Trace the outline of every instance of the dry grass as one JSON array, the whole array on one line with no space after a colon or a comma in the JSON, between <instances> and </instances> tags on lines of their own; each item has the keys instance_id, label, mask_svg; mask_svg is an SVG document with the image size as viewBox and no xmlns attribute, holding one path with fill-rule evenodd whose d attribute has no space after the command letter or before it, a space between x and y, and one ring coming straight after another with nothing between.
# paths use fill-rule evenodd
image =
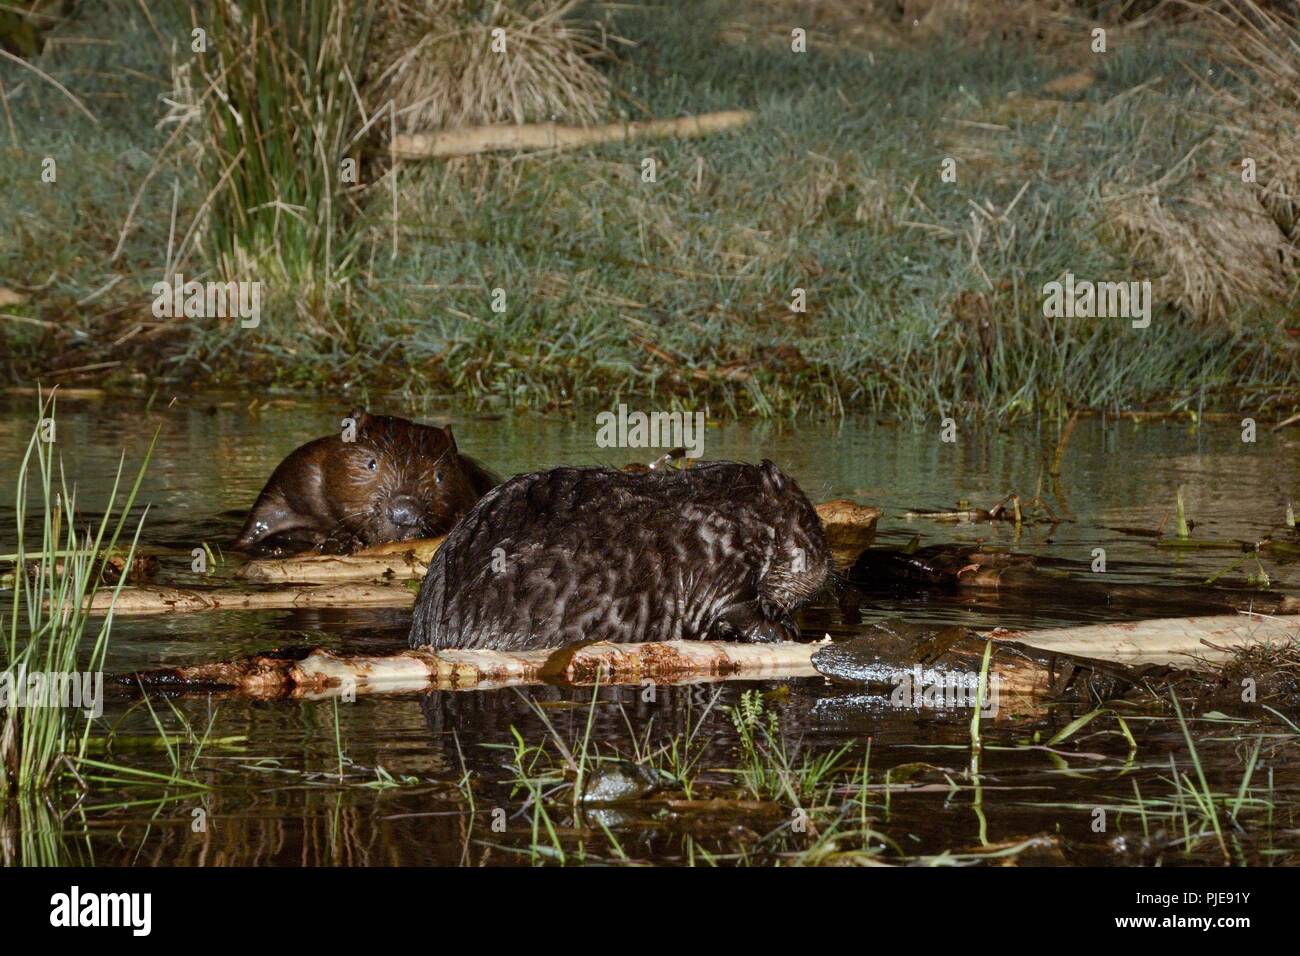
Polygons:
<instances>
[{"instance_id":1,"label":"dry grass","mask_svg":"<svg viewBox=\"0 0 1300 956\"><path fill-rule=\"evenodd\" d=\"M1198 169L1192 154L1156 181L1134 189L1118 187L1104 193L1108 221L1132 254L1153 264L1160 274L1152 277L1157 298L1170 302L1198 321L1218 321L1237 308L1254 303L1284 300L1295 291L1297 258L1297 214L1300 209L1300 39L1300 29L1295 20L1246 0L1200 11L1210 31L1210 46L1235 76L1236 84L1217 87L1215 97L1225 118L1201 155L1215 153L1238 157L1229 165ZM1242 180L1241 156L1256 160L1256 182Z\"/></svg>"},{"instance_id":2,"label":"dry grass","mask_svg":"<svg viewBox=\"0 0 1300 956\"><path fill-rule=\"evenodd\" d=\"M902 0L902 24L922 36L957 30L970 41L979 42L992 38L1008 39L1017 37L1063 45L1077 44L1086 50L1087 31L1082 26L1089 23L1068 0L1003 0L991 3L986 0Z\"/></svg>"},{"instance_id":3,"label":"dry grass","mask_svg":"<svg viewBox=\"0 0 1300 956\"><path fill-rule=\"evenodd\" d=\"M1250 189L1228 177L1210 182L1197 182L1181 194L1163 195L1159 185L1150 185L1133 192L1112 192L1105 197L1110 225L1118 232L1136 258L1154 264L1160 274L1151 277L1155 299L1172 303L1190 317L1200 321L1219 321L1236 308L1285 296L1295 262L1294 250Z\"/></svg>"},{"instance_id":4,"label":"dry grass","mask_svg":"<svg viewBox=\"0 0 1300 956\"><path fill-rule=\"evenodd\" d=\"M471 0L387 0L377 27L378 62L384 67L370 87L372 104L394 103L400 132L417 133L441 129L552 120L579 126L604 119L610 97L607 79L592 63L608 54L607 38L594 28L570 18L578 0L532 0L528 2L475 2ZM506 53L493 50L493 30L505 30Z\"/></svg>"},{"instance_id":5,"label":"dry grass","mask_svg":"<svg viewBox=\"0 0 1300 956\"><path fill-rule=\"evenodd\" d=\"M1068 0L870 0L750 0L741 13L723 26L722 35L728 42L748 44L767 42L789 46L792 28L799 27L807 32L809 46L821 49L840 48L860 50L896 46L915 40L927 42L944 33L959 35L966 41L978 44L990 39L1024 38L1060 46L1075 43L1087 52L1085 24L1089 22Z\"/></svg>"},{"instance_id":6,"label":"dry grass","mask_svg":"<svg viewBox=\"0 0 1300 956\"><path fill-rule=\"evenodd\" d=\"M1198 675L1192 678L1193 685L1200 685L1196 692L1203 700L1213 700L1216 693L1223 695L1220 699L1230 703L1239 701L1245 680L1253 682L1259 702L1293 709L1300 697L1300 642L1292 641L1285 644L1262 643L1247 645L1236 650L1231 659L1222 665L1209 667L1213 678Z\"/></svg>"},{"instance_id":7,"label":"dry grass","mask_svg":"<svg viewBox=\"0 0 1300 956\"><path fill-rule=\"evenodd\" d=\"M1256 159L1258 167L1257 198L1290 240L1300 239L1300 55L1300 23L1280 13L1266 10L1250 0L1229 6L1225 13L1214 13L1212 22L1221 27L1221 57L1248 89L1249 104L1229 93L1222 93L1234 124L1229 132L1239 135L1248 155Z\"/></svg>"}]
</instances>

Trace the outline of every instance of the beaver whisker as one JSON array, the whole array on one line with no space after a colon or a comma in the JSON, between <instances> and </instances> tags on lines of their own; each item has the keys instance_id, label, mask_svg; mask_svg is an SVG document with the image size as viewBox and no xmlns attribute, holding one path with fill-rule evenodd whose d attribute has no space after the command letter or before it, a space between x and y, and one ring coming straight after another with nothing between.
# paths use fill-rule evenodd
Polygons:
<instances>
[{"instance_id":1,"label":"beaver whisker","mask_svg":"<svg viewBox=\"0 0 1300 956\"><path fill-rule=\"evenodd\" d=\"M365 528L364 518L369 515L370 511L359 511L345 515L333 524L325 533L325 541L333 540L342 531L353 537L358 537L358 533ZM358 518L363 519L359 521L353 521Z\"/></svg>"},{"instance_id":2,"label":"beaver whisker","mask_svg":"<svg viewBox=\"0 0 1300 956\"><path fill-rule=\"evenodd\" d=\"M849 576L847 571L842 571L836 566L832 564L827 573L826 580L823 586L832 590L832 593L838 594L843 593L844 589L850 586Z\"/></svg>"}]
</instances>

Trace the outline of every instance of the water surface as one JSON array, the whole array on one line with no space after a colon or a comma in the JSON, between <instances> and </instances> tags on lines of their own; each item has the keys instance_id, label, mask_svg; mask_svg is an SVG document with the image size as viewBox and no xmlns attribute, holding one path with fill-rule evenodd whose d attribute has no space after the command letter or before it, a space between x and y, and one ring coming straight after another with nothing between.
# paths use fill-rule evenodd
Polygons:
<instances>
[{"instance_id":1,"label":"water surface","mask_svg":"<svg viewBox=\"0 0 1300 956\"><path fill-rule=\"evenodd\" d=\"M510 767L514 728L531 745L552 732L528 702L540 700L553 730L571 743L586 735L591 689L553 688L368 697L350 703L182 699L175 706L211 740L187 775L211 788L199 791L100 783L62 823L40 808L5 820L7 860L205 865L515 863L531 860L533 812ZM1072 433L1057 486L1046 472L1059 440L1057 428L959 429L956 443L941 442L939 426L903 426L853 418L815 422L728 422L708 428L705 456L778 462L815 501L844 496L883 507L878 544L980 542L1041 555L1089 580L1097 547L1106 550L1106 582L1191 584L1223 571L1242 555L1231 550L1172 552L1118 528L1156 528L1171 511L1179 485L1197 537L1250 543L1278 531L1297 480L1299 441L1284 433L1244 443L1237 425L1083 418ZM928 859L947 851L975 853L1037 837L1022 862L1220 862L1218 844L1184 855L1173 833L1152 853L1118 852L1111 841L1122 835L1131 849L1145 834L1136 814L1119 812L1135 798L1168 799L1176 792L1170 760L1186 770L1187 750L1178 726L1160 713L1127 715L1140 748L1132 758L1112 734L1081 734L1056 750L1077 751L1074 759L1024 746L1047 738L1076 714L1051 710L986 724L982 774L969 777L969 712L897 711L884 700L809 680L661 687L651 702L636 688L601 689L590 734L601 753L632 756L691 731L708 744L699 764L703 782L726 788L738 763L737 740L726 710L747 688L769 692L766 707L779 713L780 737L799 760L848 746L847 759L869 758L873 783L893 767L919 785L872 807L872 825L898 847L882 858ZM336 430L344 408L283 399L253 410L237 395L60 402L56 446L84 517L97 516L124 448L130 475L156 426L162 429L139 501L149 509L142 539L148 548L180 550L228 543L272 468L299 443ZM298 609L117 618L106 665L109 673L230 657L287 644L313 644L350 652L378 652L404 644L409 610ZM643 806L593 819L556 818L560 840L574 859L673 862L775 861L816 841L767 816L709 810L676 814ZM492 415L436 406L414 409L373 404L371 409L453 424L461 448L506 474L561 464L618 464L655 457L656 452L596 448L594 415ZM823 600L803 614L804 631L848 638L872 620L899 615L920 623L1044 626L1113 618L1127 612L1074 598L1065 586L1032 599L926 593L869 593L854 608ZM1297 786L1295 739L1281 723L1245 726L1200 717L1192 722L1214 786L1236 791L1244 752L1264 732L1266 772L1278 801ZM910 509L992 505L1014 491L1027 500L1040 492L1071 520L1055 525L951 524L902 517ZM14 477L34 421L34 398L8 398L0 407L0 553L14 550ZM1238 860L1265 864L1289 858L1296 842L1283 818L1264 835L1238 835ZM125 741L157 734L140 702L114 698L103 719ZM169 773L165 752L122 745L112 761ZM1295 591L1295 565L1264 558L1273 589ZM163 576L186 581L188 558L163 557ZM160 700L159 719L173 731L182 724ZM1092 829L1097 806L1111 813L1105 832ZM491 830L492 809L505 810L505 832ZM1227 576L1239 579L1256 569L1253 560ZM196 833L196 810L208 823Z\"/></svg>"}]
</instances>

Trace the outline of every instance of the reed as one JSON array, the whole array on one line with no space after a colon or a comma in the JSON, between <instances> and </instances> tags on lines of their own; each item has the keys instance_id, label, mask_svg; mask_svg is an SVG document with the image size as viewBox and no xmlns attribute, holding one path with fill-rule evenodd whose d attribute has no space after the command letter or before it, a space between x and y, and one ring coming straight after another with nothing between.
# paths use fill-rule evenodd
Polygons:
<instances>
[{"instance_id":1,"label":"reed","mask_svg":"<svg viewBox=\"0 0 1300 956\"><path fill-rule=\"evenodd\" d=\"M328 316L354 272L365 175L359 144L371 119L357 92L369 53L369 38L376 0L341 0L335 3L313 3L300 0L213 0L202 17L199 6L191 4L193 24L206 26L209 50L194 59L199 91L198 170L206 198L198 216L206 260L224 280L260 281L291 298L282 299L319 332L333 331Z\"/></svg>"},{"instance_id":2,"label":"reed","mask_svg":"<svg viewBox=\"0 0 1300 956\"><path fill-rule=\"evenodd\" d=\"M111 608L95 621L87 608L101 588L102 575L110 554L119 546L153 449L152 441L131 486L119 500L126 458L122 458L101 520L86 525L80 515L75 485L70 487L55 454L55 405L53 397L40 400L38 420L18 471L16 493L16 571L7 609L0 614L6 681L14 689L32 674L68 676L101 673L114 616ZM32 792L55 786L61 768L73 769L72 760L84 758L93 722L79 709L61 706L25 706L21 696L7 694L0 715L0 794ZM35 497L38 508L32 519L39 536L34 542L28 536L29 495ZM133 557L145 519L142 513L127 549L128 562ZM123 585L120 579L112 591L115 598Z\"/></svg>"}]
</instances>

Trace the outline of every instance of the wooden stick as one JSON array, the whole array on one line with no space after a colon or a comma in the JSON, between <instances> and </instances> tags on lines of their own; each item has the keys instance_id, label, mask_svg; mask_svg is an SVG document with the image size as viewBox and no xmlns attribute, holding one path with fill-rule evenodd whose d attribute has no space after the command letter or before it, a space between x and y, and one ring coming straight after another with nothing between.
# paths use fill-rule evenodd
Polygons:
<instances>
[{"instance_id":1,"label":"wooden stick","mask_svg":"<svg viewBox=\"0 0 1300 956\"><path fill-rule=\"evenodd\" d=\"M316 647L267 652L235 660L140 672L119 679L126 684L205 692L218 689L253 698L317 698L361 694L483 689L548 682L573 685L701 682L734 679L816 677L810 658L823 643L748 644L724 642L677 641L664 643L575 645L553 650L516 651L406 649L383 655L342 655ZM1212 670L1212 662L1230 659L1234 650L1257 642L1278 643L1295 641L1300 628L1293 622L1245 614L1199 618L1163 619L1032 631L996 629L978 637L1021 644L1049 654L1128 664L1170 664L1191 670ZM1032 700L1043 699L1051 694L1051 676L1044 665L1028 657L995 653L990 671L998 680L998 694ZM906 674L909 664L900 661L898 674Z\"/></svg>"},{"instance_id":2,"label":"wooden stick","mask_svg":"<svg viewBox=\"0 0 1300 956\"><path fill-rule=\"evenodd\" d=\"M317 584L351 582L390 582L422 579L433 556L445 537L390 543L343 556L309 555L250 561L237 572L237 576L246 581L265 584Z\"/></svg>"},{"instance_id":3,"label":"wooden stick","mask_svg":"<svg viewBox=\"0 0 1300 956\"><path fill-rule=\"evenodd\" d=\"M1276 432L1291 425L1295 424L1300 421L1300 414L1295 414L1279 422L1272 426L1271 431Z\"/></svg>"},{"instance_id":4,"label":"wooden stick","mask_svg":"<svg viewBox=\"0 0 1300 956\"><path fill-rule=\"evenodd\" d=\"M551 150L570 149L593 144L653 138L693 138L745 125L754 117L752 111L737 110L702 114L697 116L623 123L589 127L562 126L552 123L490 126L447 130L426 134L404 134L393 137L390 148L392 158L411 160L459 157L504 150Z\"/></svg>"},{"instance_id":5,"label":"wooden stick","mask_svg":"<svg viewBox=\"0 0 1300 956\"><path fill-rule=\"evenodd\" d=\"M815 676L809 658L818 645L793 643L761 645L718 642L681 641L664 643L579 645L555 650L518 651L409 649L386 655L342 655L318 648L268 652L241 659L138 673L124 679L127 683L193 689L225 688L253 698L326 697L350 693L413 692L436 689L485 689L515 685L560 682L575 684L636 684L648 679L663 683L689 679Z\"/></svg>"},{"instance_id":6,"label":"wooden stick","mask_svg":"<svg viewBox=\"0 0 1300 956\"><path fill-rule=\"evenodd\" d=\"M140 672L118 679L131 685L203 692L223 690L258 699L293 698L315 699L356 694L488 689L529 684L558 683L581 686L653 682L660 685L737 679L786 678L818 676L809 659L821 643L748 644L725 642L676 641L660 643L626 644L597 643L550 650L521 651L408 649L385 655L342 655L316 647L267 652L235 660ZM1010 657L993 662L1001 695L1042 696L1050 688L1047 671L1028 660Z\"/></svg>"},{"instance_id":7,"label":"wooden stick","mask_svg":"<svg viewBox=\"0 0 1300 956\"><path fill-rule=\"evenodd\" d=\"M123 586L114 603L112 588L100 588L89 605L89 611L107 612L111 605L114 615L131 615L195 611L264 609L302 607L353 607L406 606L414 603L417 592L405 586L350 583L330 586L259 591L224 588L181 588L161 585Z\"/></svg>"},{"instance_id":8,"label":"wooden stick","mask_svg":"<svg viewBox=\"0 0 1300 956\"><path fill-rule=\"evenodd\" d=\"M1210 664L1229 660L1235 651L1255 644L1284 645L1300 640L1300 620L1244 612L1234 615L1217 615L1189 618L1154 619L1035 630L1012 630L996 629L986 635L996 640L1015 642L1045 652L1135 665L1162 664L1196 670L1208 670Z\"/></svg>"}]
</instances>

